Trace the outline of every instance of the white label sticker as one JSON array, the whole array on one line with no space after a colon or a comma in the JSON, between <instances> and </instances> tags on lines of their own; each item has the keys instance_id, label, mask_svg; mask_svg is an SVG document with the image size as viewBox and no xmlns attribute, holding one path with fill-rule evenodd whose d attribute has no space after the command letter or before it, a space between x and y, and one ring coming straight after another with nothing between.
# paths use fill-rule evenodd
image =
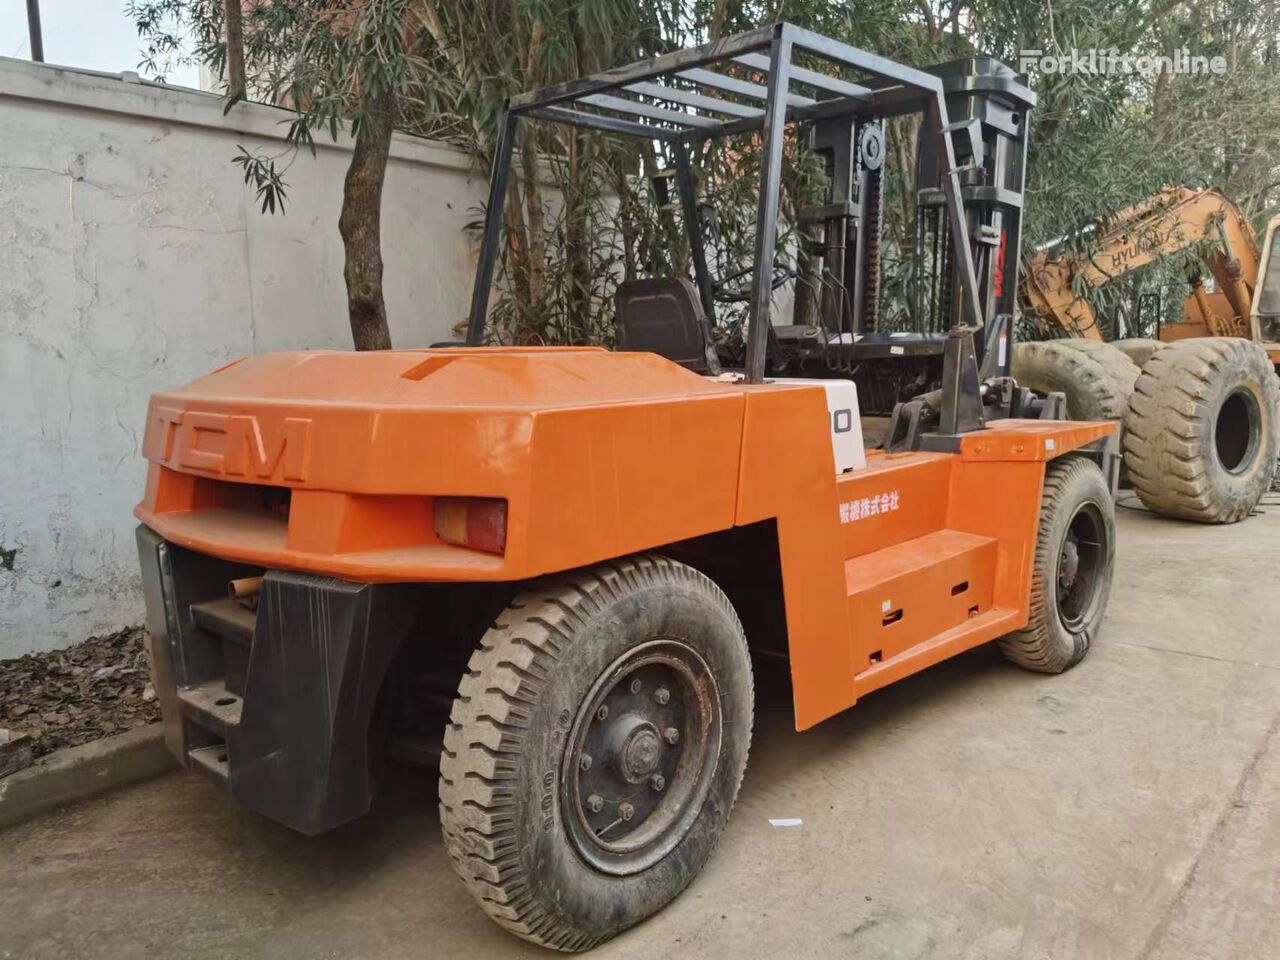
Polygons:
<instances>
[{"instance_id":1,"label":"white label sticker","mask_svg":"<svg viewBox=\"0 0 1280 960\"><path fill-rule=\"evenodd\" d=\"M893 355L901 355L905 353L905 349L900 346L890 346L890 353Z\"/></svg>"},{"instance_id":2,"label":"white label sticker","mask_svg":"<svg viewBox=\"0 0 1280 960\"><path fill-rule=\"evenodd\" d=\"M1045 447L1046 451L1054 451L1056 447L1056 441L1053 439L1045 439Z\"/></svg>"}]
</instances>

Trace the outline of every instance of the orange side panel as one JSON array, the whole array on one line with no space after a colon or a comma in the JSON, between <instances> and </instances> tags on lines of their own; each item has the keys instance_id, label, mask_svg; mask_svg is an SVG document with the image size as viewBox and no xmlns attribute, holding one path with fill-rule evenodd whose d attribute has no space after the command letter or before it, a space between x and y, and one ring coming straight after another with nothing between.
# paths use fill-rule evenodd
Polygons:
<instances>
[{"instance_id":1,"label":"orange side panel","mask_svg":"<svg viewBox=\"0 0 1280 960\"><path fill-rule=\"evenodd\" d=\"M995 606L1019 611L1013 628L1020 628L1027 623L1031 565L1033 560L1046 461L1115 432L1118 425L1111 422L1084 422L1007 420L995 422L989 429L962 437L960 455L954 463L948 499L947 527L994 538L999 542L996 575Z\"/></svg>"},{"instance_id":2,"label":"orange side panel","mask_svg":"<svg viewBox=\"0 0 1280 960\"><path fill-rule=\"evenodd\" d=\"M824 392L816 387L764 387L750 389L746 396L737 521L741 525L776 517L786 611L796 724L797 729L804 729L850 706L855 701L848 615L834 465Z\"/></svg>"},{"instance_id":3,"label":"orange side panel","mask_svg":"<svg viewBox=\"0 0 1280 960\"><path fill-rule=\"evenodd\" d=\"M858 697L1027 624L1031 564L1034 553L1045 462L1114 432L1115 423L1003 420L961 439L959 454L945 456L948 477L944 488L926 487L944 510L942 531L866 553L854 546L846 568L850 594L861 592L892 602L888 614L901 607L904 618L886 627L883 618L886 611L868 607L852 596L855 659L862 667L854 682ZM911 607L940 605L945 609L928 613L933 619L916 633L906 627ZM883 640L901 624L908 640L891 645ZM964 579L973 598L962 602L966 592L949 594ZM893 586L892 594L875 588L888 578ZM975 548L954 549L967 535ZM881 658L873 662L870 654L878 650Z\"/></svg>"},{"instance_id":4,"label":"orange side panel","mask_svg":"<svg viewBox=\"0 0 1280 960\"><path fill-rule=\"evenodd\" d=\"M946 454L917 452L887 455L878 451L868 451L868 468L838 477L839 517L843 531L844 557L850 558L864 555L940 529L945 523L947 504L946 493L953 457Z\"/></svg>"},{"instance_id":5,"label":"orange side panel","mask_svg":"<svg viewBox=\"0 0 1280 960\"><path fill-rule=\"evenodd\" d=\"M886 661L923 642L991 609L993 594L993 575L996 563L996 540L952 530L941 530L847 562L845 568L851 620L855 638L855 669L860 672L875 663Z\"/></svg>"},{"instance_id":6,"label":"orange side panel","mask_svg":"<svg viewBox=\"0 0 1280 960\"><path fill-rule=\"evenodd\" d=\"M526 568L542 571L568 569L733 526L743 417L742 395L731 394L621 407L587 407L540 413L535 418L527 510L521 512L524 530L511 529L508 540L527 545Z\"/></svg>"},{"instance_id":7,"label":"orange side panel","mask_svg":"<svg viewBox=\"0 0 1280 960\"><path fill-rule=\"evenodd\" d=\"M994 538L999 543L995 574L995 605L1022 611L1017 627L1026 624L1031 568L1034 552L1044 472L1044 462L966 462L961 460L953 471L947 521L948 528Z\"/></svg>"},{"instance_id":8,"label":"orange side panel","mask_svg":"<svg viewBox=\"0 0 1280 960\"><path fill-rule=\"evenodd\" d=\"M994 606L987 612L965 621L912 647L895 657L872 665L857 675L855 687L860 697L943 661L964 651L991 641L1025 624L1025 614L1018 623L1019 611Z\"/></svg>"}]
</instances>

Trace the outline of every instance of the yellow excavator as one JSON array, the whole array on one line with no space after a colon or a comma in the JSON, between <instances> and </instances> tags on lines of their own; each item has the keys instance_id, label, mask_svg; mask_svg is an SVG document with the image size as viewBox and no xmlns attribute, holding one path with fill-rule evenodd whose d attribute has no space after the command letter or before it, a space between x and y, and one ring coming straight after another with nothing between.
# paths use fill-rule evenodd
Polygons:
<instances>
[{"instance_id":1,"label":"yellow excavator","mask_svg":"<svg viewBox=\"0 0 1280 960\"><path fill-rule=\"evenodd\" d=\"M1078 284L1095 288L1200 242L1206 246L1203 259L1217 289L1208 293L1200 275L1193 275L1180 323L1157 323L1156 339L1164 344L1195 337L1243 337L1262 344L1273 364L1280 365L1280 251L1272 243L1280 215L1270 219L1260 253L1252 225L1236 204L1216 188L1167 187L1140 202L1104 218L1107 228L1093 252L1070 256L1051 256L1061 242L1050 243L1033 255L1024 274L1023 300L1043 326L1064 330L1071 336L1101 341L1103 333L1091 304L1076 292ZM1267 296L1258 293L1258 282L1263 262L1276 267Z\"/></svg>"},{"instance_id":2,"label":"yellow excavator","mask_svg":"<svg viewBox=\"0 0 1280 960\"><path fill-rule=\"evenodd\" d=\"M1237 205L1215 188L1169 187L1086 228L1099 235L1088 253L1061 253L1069 236L1039 249L1026 265L1021 299L1025 313L1050 339L1017 343L1011 371L1018 382L1041 392L1065 392L1069 417L1080 419L1122 419L1125 474L1143 503L1157 513L1197 522L1224 523L1245 519L1272 485L1280 452L1280 309L1280 256L1273 256L1280 216L1271 218L1260 250L1253 227ZM1082 293L1194 245L1201 246L1201 258L1217 289L1207 290L1199 271L1192 275L1181 321L1157 324L1155 338L1127 338L1105 344L1095 310Z\"/></svg>"},{"instance_id":3,"label":"yellow excavator","mask_svg":"<svg viewBox=\"0 0 1280 960\"><path fill-rule=\"evenodd\" d=\"M1100 220L1106 229L1090 253L1054 256L1065 239L1048 244L1033 255L1024 274L1023 301L1043 329L1065 331L1070 336L1102 341L1102 331L1092 305L1076 292L1080 286L1095 288L1198 243L1204 246L1203 261L1217 289L1209 292L1199 274L1192 275L1181 322L1157 323L1156 340L1165 343L1200 337L1242 337L1261 343L1274 364L1280 365L1280 260L1274 266L1268 297L1258 295L1258 282L1270 253L1279 215L1269 223L1263 248L1269 255L1262 258L1253 227L1239 207L1216 188L1197 189L1181 186L1164 188L1142 201ZM1086 232L1096 232L1100 227L1091 225ZM1119 341L1122 351L1129 341Z\"/></svg>"}]
</instances>

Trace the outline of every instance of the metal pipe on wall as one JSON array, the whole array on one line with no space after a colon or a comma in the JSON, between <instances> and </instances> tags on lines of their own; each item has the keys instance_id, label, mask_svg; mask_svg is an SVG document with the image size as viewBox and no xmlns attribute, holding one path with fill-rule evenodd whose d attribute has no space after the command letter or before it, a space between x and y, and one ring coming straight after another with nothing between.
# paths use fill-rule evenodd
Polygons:
<instances>
[{"instance_id":1,"label":"metal pipe on wall","mask_svg":"<svg viewBox=\"0 0 1280 960\"><path fill-rule=\"evenodd\" d=\"M39 4L39 0L26 0L30 53L32 62L44 62L44 57L42 33Z\"/></svg>"}]
</instances>

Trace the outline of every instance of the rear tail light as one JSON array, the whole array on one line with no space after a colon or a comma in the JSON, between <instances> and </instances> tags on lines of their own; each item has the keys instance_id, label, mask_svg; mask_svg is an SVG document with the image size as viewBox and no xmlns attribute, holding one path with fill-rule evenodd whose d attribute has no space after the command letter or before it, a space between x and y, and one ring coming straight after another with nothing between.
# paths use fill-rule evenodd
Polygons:
<instances>
[{"instance_id":1,"label":"rear tail light","mask_svg":"<svg viewBox=\"0 0 1280 960\"><path fill-rule=\"evenodd\" d=\"M487 498L439 497L435 499L434 514L434 524L436 535L445 542L486 552L501 555L506 551L507 501L503 499Z\"/></svg>"}]
</instances>

